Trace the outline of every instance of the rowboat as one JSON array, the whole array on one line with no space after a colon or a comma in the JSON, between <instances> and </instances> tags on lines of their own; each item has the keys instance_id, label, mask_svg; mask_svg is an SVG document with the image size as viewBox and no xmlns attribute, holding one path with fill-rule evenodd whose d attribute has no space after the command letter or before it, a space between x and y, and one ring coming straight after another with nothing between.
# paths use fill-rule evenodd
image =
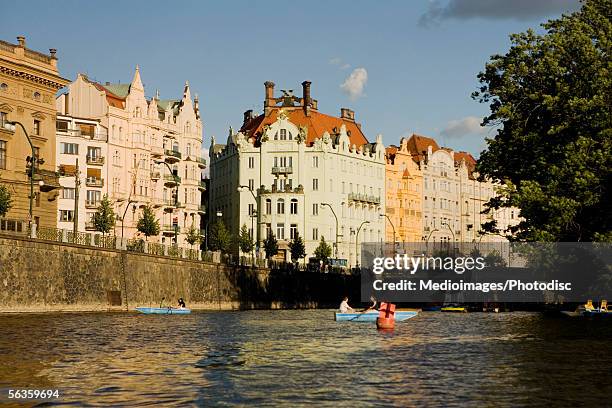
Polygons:
<instances>
[{"instance_id":1,"label":"rowboat","mask_svg":"<svg viewBox=\"0 0 612 408\"><path fill-rule=\"evenodd\" d=\"M192 310L186 308L180 309L182 308L162 307L137 307L136 309L139 313L148 314L190 314Z\"/></svg>"},{"instance_id":2,"label":"rowboat","mask_svg":"<svg viewBox=\"0 0 612 408\"><path fill-rule=\"evenodd\" d=\"M377 317L379 316L379 312L375 310L363 313L355 312L349 313L345 313L335 312L335 320L338 321L371 322L376 322ZM395 321L398 322L406 320L414 317L419 313L415 311L395 311L394 315L395 317Z\"/></svg>"},{"instance_id":3,"label":"rowboat","mask_svg":"<svg viewBox=\"0 0 612 408\"><path fill-rule=\"evenodd\" d=\"M458 306L449 306L447 307L443 307L439 310L442 312L460 313L464 313L467 312L467 308Z\"/></svg>"}]
</instances>

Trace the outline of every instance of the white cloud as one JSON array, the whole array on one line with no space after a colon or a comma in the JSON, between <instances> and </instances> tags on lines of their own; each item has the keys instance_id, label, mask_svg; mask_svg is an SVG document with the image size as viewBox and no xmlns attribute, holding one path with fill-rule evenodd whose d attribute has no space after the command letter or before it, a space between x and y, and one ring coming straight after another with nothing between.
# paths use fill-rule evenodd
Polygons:
<instances>
[{"instance_id":1,"label":"white cloud","mask_svg":"<svg viewBox=\"0 0 612 408\"><path fill-rule=\"evenodd\" d=\"M460 138L467 135L479 135L483 134L487 132L488 128L480 126L482 119L478 117L472 116L468 116L461 119L449 121L445 127L441 130L440 134L447 137L452 138Z\"/></svg>"},{"instance_id":2,"label":"white cloud","mask_svg":"<svg viewBox=\"0 0 612 408\"><path fill-rule=\"evenodd\" d=\"M354 69L351 73L340 86L343 92L348 95L351 100L355 100L364 95L363 92L368 79L368 74L365 68L361 67Z\"/></svg>"}]
</instances>

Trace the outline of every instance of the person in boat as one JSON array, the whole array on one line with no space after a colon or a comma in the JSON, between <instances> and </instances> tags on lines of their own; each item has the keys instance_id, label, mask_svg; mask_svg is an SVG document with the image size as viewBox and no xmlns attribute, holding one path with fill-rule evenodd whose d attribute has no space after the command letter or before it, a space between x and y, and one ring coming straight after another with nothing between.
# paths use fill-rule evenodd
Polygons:
<instances>
[{"instance_id":1,"label":"person in boat","mask_svg":"<svg viewBox=\"0 0 612 408\"><path fill-rule=\"evenodd\" d=\"M376 307L377 303L376 299L372 296L371 295L370 299L372 302L372 304L368 307L366 309L362 310L362 313L366 313L373 310L377 310Z\"/></svg>"},{"instance_id":2,"label":"person in boat","mask_svg":"<svg viewBox=\"0 0 612 408\"><path fill-rule=\"evenodd\" d=\"M348 296L345 296L339 307L340 313L345 313L354 312L354 310L353 308L349 306L348 301L349 300Z\"/></svg>"},{"instance_id":3,"label":"person in boat","mask_svg":"<svg viewBox=\"0 0 612 408\"><path fill-rule=\"evenodd\" d=\"M184 298L180 298L179 297L178 302L179 309L185 309L186 307L186 305L183 299Z\"/></svg>"}]
</instances>

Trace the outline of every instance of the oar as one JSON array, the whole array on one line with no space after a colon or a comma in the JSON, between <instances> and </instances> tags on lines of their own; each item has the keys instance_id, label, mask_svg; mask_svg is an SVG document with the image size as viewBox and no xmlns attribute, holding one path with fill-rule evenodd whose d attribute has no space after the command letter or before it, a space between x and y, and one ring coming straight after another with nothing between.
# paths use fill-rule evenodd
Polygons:
<instances>
[{"instance_id":1,"label":"oar","mask_svg":"<svg viewBox=\"0 0 612 408\"><path fill-rule=\"evenodd\" d=\"M366 312L368 310L363 310L365 311L358 312L357 311L358 315L348 320L351 321L358 318Z\"/></svg>"}]
</instances>

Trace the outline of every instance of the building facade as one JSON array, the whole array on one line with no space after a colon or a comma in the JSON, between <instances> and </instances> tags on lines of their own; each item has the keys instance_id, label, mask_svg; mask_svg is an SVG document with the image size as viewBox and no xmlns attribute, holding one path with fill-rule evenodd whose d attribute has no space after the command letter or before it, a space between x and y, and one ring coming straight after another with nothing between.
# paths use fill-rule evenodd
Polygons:
<instances>
[{"instance_id":1,"label":"building facade","mask_svg":"<svg viewBox=\"0 0 612 408\"><path fill-rule=\"evenodd\" d=\"M244 113L243 125L238 133L231 131L225 144L217 144L212 139L210 150L210 221L214 222L219 214L235 237L243 224L247 226L255 240L264 251L261 242L272 232L279 241L278 259L291 260L287 244L298 233L305 242L307 258L312 256L322 237L333 247L332 257L347 266L356 266L360 253L359 244L363 242L379 242L384 239L385 177L385 153L381 135L371 144L355 121L354 111L342 108L339 118L318 112L317 103L310 95L310 82L304 81L302 98L294 96L292 91L282 91L282 96L274 97L274 83L265 82L264 114L255 117L251 110Z\"/></svg>"},{"instance_id":2,"label":"building facade","mask_svg":"<svg viewBox=\"0 0 612 408\"><path fill-rule=\"evenodd\" d=\"M108 193L108 185L103 182L108 179L109 172L107 160L108 154L108 130L97 121L67 116L58 115L56 123L56 134L57 144L56 156L59 162L60 182L62 188L58 205L59 214L58 223L58 228L65 229L73 229L76 223L77 231L94 231L92 218L104 195Z\"/></svg>"},{"instance_id":3,"label":"building facade","mask_svg":"<svg viewBox=\"0 0 612 408\"><path fill-rule=\"evenodd\" d=\"M390 145L386 150L386 214L390 225L386 225L386 242L396 242L397 247L402 247L406 243L421 242L423 233L423 211L422 206L423 184L423 176L418 164L413 160L412 155L408 148L408 138L402 138L398 146Z\"/></svg>"},{"instance_id":4,"label":"building facade","mask_svg":"<svg viewBox=\"0 0 612 408\"><path fill-rule=\"evenodd\" d=\"M60 77L57 64L56 49L50 49L50 55L27 49L25 37L18 37L18 45L0 41L0 184L6 185L11 193L12 206L5 217L20 220L30 220L30 202L32 206L32 220L35 224L43 226L55 226L58 215L58 206L59 184L56 172L55 107L54 103L55 93L69 82ZM18 122L24 126L27 136L19 124L13 125L7 122ZM33 170L32 184L30 176Z\"/></svg>"},{"instance_id":5,"label":"building facade","mask_svg":"<svg viewBox=\"0 0 612 408\"><path fill-rule=\"evenodd\" d=\"M434 139L418 135L412 135L407 142L407 147L415 161L419 166L423 175L422 201L423 205L423 229L422 240L437 242L490 242L507 241L500 235L484 234L482 224L496 220L498 227L506 228L519 222L518 209L502 209L483 214L487 202L496 195L497 185L489 181L479 181L475 169L477 160L468 152L457 152L448 148L440 147Z\"/></svg>"},{"instance_id":6,"label":"building facade","mask_svg":"<svg viewBox=\"0 0 612 408\"><path fill-rule=\"evenodd\" d=\"M150 241L185 244L185 232L192 227L199 229L205 209L201 202L201 195L204 188L202 174L206 161L201 157L202 141L202 123L200 118L198 97L192 100L189 84L185 84L181 98L162 100L157 92L153 98L146 98L138 67L130 84L97 83L80 74L64 94L58 97L56 102L58 113L76 118L86 118L97 123L98 129L107 129L106 154L102 148L94 163L86 164L86 188L95 192L83 194L81 199L86 207L88 198L95 202L98 196L97 191L108 193L118 218L114 234L127 238L141 236L136 227L143 208L148 205L153 208L160 223L161 231L159 237L149 237ZM74 155L69 152L59 156L60 164L72 164ZM96 185L87 186L87 179L96 181ZM86 217L92 216L93 202ZM87 144L88 149L97 147Z\"/></svg>"}]
</instances>

